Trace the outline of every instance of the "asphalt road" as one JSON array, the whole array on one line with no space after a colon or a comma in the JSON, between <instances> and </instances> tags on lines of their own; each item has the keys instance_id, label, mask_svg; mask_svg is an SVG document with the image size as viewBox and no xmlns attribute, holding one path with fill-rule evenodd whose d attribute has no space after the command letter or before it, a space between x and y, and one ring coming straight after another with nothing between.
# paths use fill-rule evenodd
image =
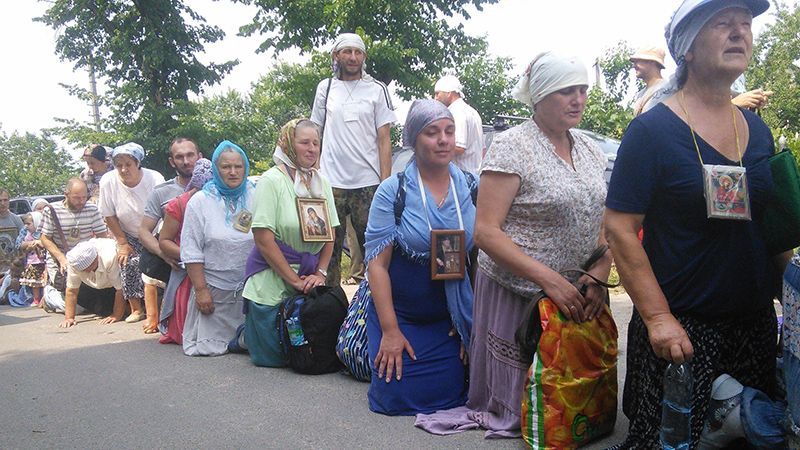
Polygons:
<instances>
[{"instance_id":1,"label":"asphalt road","mask_svg":"<svg viewBox=\"0 0 800 450\"><path fill-rule=\"evenodd\" d=\"M19 309L2 306L0 310L0 448L350 448L522 448L521 440L484 440L480 430L444 437L431 435L414 427L412 417L388 417L369 412L366 395L368 385L339 374L304 376L288 370L253 367L246 355L228 355L214 358L186 357L177 345L159 345L155 335L143 335L139 324L100 325L94 316L78 316L79 324L68 331L57 327L63 316L36 309ZM619 328L620 358L619 365L620 395L624 373L625 337L631 306L627 296L612 297L612 308ZM600 449L623 440L628 424L620 408L614 435L585 448Z\"/></svg>"}]
</instances>

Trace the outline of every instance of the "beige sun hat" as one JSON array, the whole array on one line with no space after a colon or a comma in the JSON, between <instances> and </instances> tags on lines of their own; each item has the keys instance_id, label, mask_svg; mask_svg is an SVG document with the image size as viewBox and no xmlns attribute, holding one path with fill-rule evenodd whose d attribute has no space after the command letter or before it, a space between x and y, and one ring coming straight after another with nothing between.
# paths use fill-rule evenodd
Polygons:
<instances>
[{"instance_id":1,"label":"beige sun hat","mask_svg":"<svg viewBox=\"0 0 800 450\"><path fill-rule=\"evenodd\" d=\"M664 60L665 56L665 50L661 48L657 47L641 48L633 55L628 59L632 61L637 60L643 60L656 62L660 65L662 69L665 68Z\"/></svg>"}]
</instances>

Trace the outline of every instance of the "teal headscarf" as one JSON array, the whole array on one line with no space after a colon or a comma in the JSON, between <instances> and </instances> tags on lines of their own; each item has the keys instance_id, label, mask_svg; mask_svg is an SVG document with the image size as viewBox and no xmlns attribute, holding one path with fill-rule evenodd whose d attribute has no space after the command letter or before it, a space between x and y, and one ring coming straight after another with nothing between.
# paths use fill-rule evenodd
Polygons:
<instances>
[{"instance_id":1,"label":"teal headscarf","mask_svg":"<svg viewBox=\"0 0 800 450\"><path fill-rule=\"evenodd\" d=\"M244 151L237 145L228 140L224 140L216 147L211 160L212 180L207 182L203 187L203 191L210 196L220 198L228 205L234 205L236 208L226 208L226 220L229 224L232 220L232 217L245 207L247 199L247 191L248 185L253 185L248 179L250 167L248 158ZM226 185L221 176L217 165L220 155L226 151L235 151L241 155L245 168L244 179L242 183L235 188L231 188Z\"/></svg>"}]
</instances>

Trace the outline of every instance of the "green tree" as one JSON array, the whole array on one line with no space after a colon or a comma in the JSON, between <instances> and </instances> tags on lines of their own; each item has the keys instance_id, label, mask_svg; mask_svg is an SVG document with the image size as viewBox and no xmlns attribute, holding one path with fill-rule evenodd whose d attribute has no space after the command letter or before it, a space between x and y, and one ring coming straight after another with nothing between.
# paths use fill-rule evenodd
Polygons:
<instances>
[{"instance_id":1,"label":"green tree","mask_svg":"<svg viewBox=\"0 0 800 450\"><path fill-rule=\"evenodd\" d=\"M526 106L512 98L511 94L517 80L509 75L514 68L511 58L494 56L489 54L484 41L484 48L473 57L463 63L456 69L456 73L464 88L464 93L468 103L476 109L485 123L492 123L495 118L500 115L523 116L530 116L531 112Z\"/></svg>"},{"instance_id":2,"label":"green tree","mask_svg":"<svg viewBox=\"0 0 800 450\"><path fill-rule=\"evenodd\" d=\"M773 11L775 22L765 27L755 41L753 60L746 74L748 89L761 88L775 91L768 105L762 112L762 117L771 128L785 130L788 137L800 130L800 68L798 64L800 60L800 9L796 3L790 7L785 2L775 1Z\"/></svg>"},{"instance_id":3,"label":"green tree","mask_svg":"<svg viewBox=\"0 0 800 450\"><path fill-rule=\"evenodd\" d=\"M329 45L340 32L356 32L364 38L368 52L367 66L370 73L384 83L397 82L399 96L404 99L429 95L430 80L438 74L441 67L455 67L461 62L480 50L479 39L466 35L462 24L451 25L453 17L470 18L468 6L481 10L484 4L498 3L498 0L347 0L300 0L289 2L277 0L237 0L242 3L255 5L260 8L251 22L240 29L245 36L259 33L266 36L258 51L273 49L278 53L291 48L298 48L303 52Z\"/></svg>"},{"instance_id":4,"label":"green tree","mask_svg":"<svg viewBox=\"0 0 800 450\"><path fill-rule=\"evenodd\" d=\"M180 0L55 0L42 17L36 19L57 30L56 52L62 59L72 61L76 69L91 68L100 77L106 80L107 94L106 99L112 115L104 122L104 128L116 138L115 142L96 138L109 139L109 135L95 133L89 125L67 120L59 130L70 142L84 144L95 142L117 143L134 139L149 151L148 164L162 170L166 168L166 148L172 136L169 131L177 125L174 115L181 102L187 101L189 91L199 95L205 87L217 83L238 61L203 64L194 55L203 51L204 44L216 42L224 37L222 30L206 24L204 19Z\"/></svg>"},{"instance_id":5,"label":"green tree","mask_svg":"<svg viewBox=\"0 0 800 450\"><path fill-rule=\"evenodd\" d=\"M629 59L633 51L624 40L614 46L606 50L598 62L602 71L605 83L605 90L595 84L589 91L586 109L579 127L616 138L621 138L633 117L632 109L622 104L629 88L631 63Z\"/></svg>"},{"instance_id":6,"label":"green tree","mask_svg":"<svg viewBox=\"0 0 800 450\"><path fill-rule=\"evenodd\" d=\"M77 175L79 169L73 165L71 156L63 149L59 147L47 133L40 136L29 133L22 135L15 132L10 136L0 130L0 179L3 187L9 190L11 196L27 196L49 194L56 194L62 192L66 181L72 176Z\"/></svg>"}]
</instances>

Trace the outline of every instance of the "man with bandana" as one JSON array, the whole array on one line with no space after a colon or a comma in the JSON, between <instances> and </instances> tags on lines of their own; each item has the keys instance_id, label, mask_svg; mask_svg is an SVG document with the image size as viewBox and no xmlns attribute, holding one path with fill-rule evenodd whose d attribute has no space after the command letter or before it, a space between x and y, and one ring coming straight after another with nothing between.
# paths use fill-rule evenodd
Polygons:
<instances>
[{"instance_id":1,"label":"man with bandana","mask_svg":"<svg viewBox=\"0 0 800 450\"><path fill-rule=\"evenodd\" d=\"M331 52L334 77L319 82L310 119L322 128L322 150L320 166L321 172L332 185L336 208L340 223L344 224L349 216L355 230L359 246L363 252L366 224L372 198L379 183L391 175L391 152L390 129L396 118L388 90L384 84L365 73L366 47L361 37L352 33L342 33L335 41ZM327 285L339 285L341 277L339 267L343 241L346 233L344 227L337 227L335 244L327 275Z\"/></svg>"}]
</instances>

